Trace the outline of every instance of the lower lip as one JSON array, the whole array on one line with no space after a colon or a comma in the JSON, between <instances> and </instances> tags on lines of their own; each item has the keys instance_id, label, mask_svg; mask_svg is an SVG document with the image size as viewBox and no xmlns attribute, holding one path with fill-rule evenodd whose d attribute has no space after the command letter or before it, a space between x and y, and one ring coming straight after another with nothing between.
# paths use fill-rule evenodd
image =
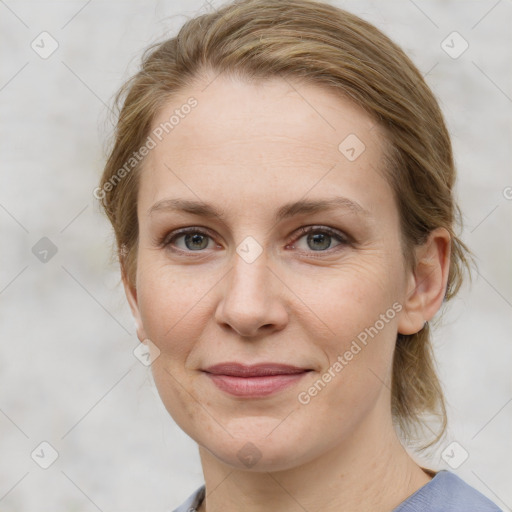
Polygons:
<instances>
[{"instance_id":1,"label":"lower lip","mask_svg":"<svg viewBox=\"0 0 512 512\"><path fill-rule=\"evenodd\" d=\"M298 382L307 372L292 374L285 374L269 376L249 377L239 377L206 373L216 386L223 391L235 396L242 397L262 397L267 396L282 390Z\"/></svg>"}]
</instances>

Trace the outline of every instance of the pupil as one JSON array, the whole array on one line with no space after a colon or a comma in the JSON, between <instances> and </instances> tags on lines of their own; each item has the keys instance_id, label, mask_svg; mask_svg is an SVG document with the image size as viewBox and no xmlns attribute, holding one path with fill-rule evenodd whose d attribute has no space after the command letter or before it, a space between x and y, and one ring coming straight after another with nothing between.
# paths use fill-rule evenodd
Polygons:
<instances>
[{"instance_id":1,"label":"pupil","mask_svg":"<svg viewBox=\"0 0 512 512\"><path fill-rule=\"evenodd\" d=\"M316 250L321 249L325 249L329 248L330 244L330 235L328 235L320 233L316 233L308 236L308 243L313 240L316 245L316 248L312 246L313 250ZM319 244L316 242L320 242ZM323 241L324 243L321 242Z\"/></svg>"},{"instance_id":2,"label":"pupil","mask_svg":"<svg viewBox=\"0 0 512 512\"><path fill-rule=\"evenodd\" d=\"M194 250L198 249L202 249L206 247L207 246L207 242L206 237L200 234L187 234L185 237L185 243L188 249ZM192 242L192 246L188 245L191 240ZM201 245L201 241L203 242Z\"/></svg>"}]
</instances>

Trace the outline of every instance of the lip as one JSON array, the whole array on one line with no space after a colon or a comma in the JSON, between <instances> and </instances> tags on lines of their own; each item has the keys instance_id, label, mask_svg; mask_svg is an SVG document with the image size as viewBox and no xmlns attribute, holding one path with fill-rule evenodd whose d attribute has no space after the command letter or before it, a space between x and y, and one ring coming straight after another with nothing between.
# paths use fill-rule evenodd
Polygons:
<instances>
[{"instance_id":1,"label":"lip","mask_svg":"<svg viewBox=\"0 0 512 512\"><path fill-rule=\"evenodd\" d=\"M254 398L268 396L284 389L296 383L311 370L306 368L276 363L264 363L253 365L246 365L235 362L227 362L211 366L203 370L205 373L219 389L225 392L238 397L250 397Z\"/></svg>"}]
</instances>

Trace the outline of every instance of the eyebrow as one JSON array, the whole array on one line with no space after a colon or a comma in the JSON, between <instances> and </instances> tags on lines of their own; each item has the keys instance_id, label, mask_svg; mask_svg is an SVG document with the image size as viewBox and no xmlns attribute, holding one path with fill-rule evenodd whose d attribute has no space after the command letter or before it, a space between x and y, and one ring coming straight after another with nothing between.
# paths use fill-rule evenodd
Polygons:
<instances>
[{"instance_id":1,"label":"eyebrow","mask_svg":"<svg viewBox=\"0 0 512 512\"><path fill-rule=\"evenodd\" d=\"M279 208L275 215L275 221L278 222L297 215L306 214L311 214L336 209L344 209L356 214L361 214L365 216L370 216L370 212L362 207L359 203L345 197L337 196L338 197L313 200L300 200L288 203ZM174 211L187 213L219 220L224 222L226 219L225 211L219 209L208 203L201 201L178 199L164 199L155 203L148 211L149 216L161 211L165 212Z\"/></svg>"}]
</instances>

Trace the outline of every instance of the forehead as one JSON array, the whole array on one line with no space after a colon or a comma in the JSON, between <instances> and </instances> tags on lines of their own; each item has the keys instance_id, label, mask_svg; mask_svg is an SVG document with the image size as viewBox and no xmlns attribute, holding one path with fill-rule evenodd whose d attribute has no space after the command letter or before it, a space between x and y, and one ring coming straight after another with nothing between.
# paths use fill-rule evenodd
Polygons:
<instances>
[{"instance_id":1,"label":"forehead","mask_svg":"<svg viewBox=\"0 0 512 512\"><path fill-rule=\"evenodd\" d=\"M366 112L334 91L316 85L299 83L288 78L275 78L250 82L224 74L215 78L210 77L180 93L163 108L155 120L153 126L163 125L180 106L185 104L191 95L197 100L197 104L188 115L181 115L178 123L165 137L171 141L178 138L192 145L214 146L231 142L235 144L257 142L261 139L277 147L300 140L308 150L310 145L333 149L348 135L355 132L366 142L379 136L379 128Z\"/></svg>"},{"instance_id":2,"label":"forehead","mask_svg":"<svg viewBox=\"0 0 512 512\"><path fill-rule=\"evenodd\" d=\"M247 198L259 194L275 196L284 191L289 198L299 198L313 188L319 191L342 185L346 190L369 183L375 188L386 186L380 172L385 141L380 128L362 109L332 91L322 87L281 78L251 82L220 74L197 83L183 91L162 108L152 125L152 133L159 129L161 138L148 156L141 181L141 193L155 201L165 196L172 182L188 195L195 191L238 189ZM192 108L182 108L192 96L197 104ZM172 126L169 121L174 114Z\"/></svg>"}]
</instances>

